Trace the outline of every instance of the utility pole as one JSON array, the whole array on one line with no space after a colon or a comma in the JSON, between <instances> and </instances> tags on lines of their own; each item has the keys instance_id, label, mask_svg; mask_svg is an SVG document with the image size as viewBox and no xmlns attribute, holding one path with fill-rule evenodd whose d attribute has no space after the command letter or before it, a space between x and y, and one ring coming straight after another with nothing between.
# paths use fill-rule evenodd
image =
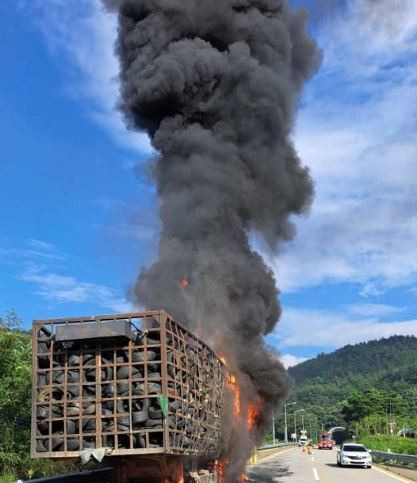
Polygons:
<instances>
[{"instance_id":1,"label":"utility pole","mask_svg":"<svg viewBox=\"0 0 417 483\"><path fill-rule=\"evenodd\" d=\"M294 431L296 438L296 442L298 439L297 429L296 418L296 413L299 412L303 412L304 410L305 409L300 409L295 411L294 412Z\"/></svg>"},{"instance_id":2,"label":"utility pole","mask_svg":"<svg viewBox=\"0 0 417 483\"><path fill-rule=\"evenodd\" d=\"M272 429L273 441L273 445L277 444L276 443L275 430L275 412L273 409L272 414Z\"/></svg>"},{"instance_id":3,"label":"utility pole","mask_svg":"<svg viewBox=\"0 0 417 483\"><path fill-rule=\"evenodd\" d=\"M286 406L287 406L285 403L284 407L284 411L285 427L285 443L288 443L288 435L287 420Z\"/></svg>"},{"instance_id":4,"label":"utility pole","mask_svg":"<svg viewBox=\"0 0 417 483\"><path fill-rule=\"evenodd\" d=\"M388 428L387 429L389 434L392 436L394 432L395 422L395 414L394 409L395 405L391 399L387 410L387 424Z\"/></svg>"},{"instance_id":5,"label":"utility pole","mask_svg":"<svg viewBox=\"0 0 417 483\"><path fill-rule=\"evenodd\" d=\"M313 439L312 427L312 423L311 414L307 414L307 415L309 418L310 435L310 439Z\"/></svg>"},{"instance_id":6,"label":"utility pole","mask_svg":"<svg viewBox=\"0 0 417 483\"><path fill-rule=\"evenodd\" d=\"M287 406L291 406L296 404L298 403L294 402L292 403L285 403L284 406L284 414L285 432L285 443L288 443L288 433L287 416L287 410L286 412Z\"/></svg>"}]
</instances>

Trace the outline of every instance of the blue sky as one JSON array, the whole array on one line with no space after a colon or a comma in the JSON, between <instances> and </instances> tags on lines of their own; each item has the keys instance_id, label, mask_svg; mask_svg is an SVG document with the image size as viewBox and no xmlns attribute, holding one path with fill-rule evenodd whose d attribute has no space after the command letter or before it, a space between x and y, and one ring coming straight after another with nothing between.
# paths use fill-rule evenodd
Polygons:
<instances>
[{"instance_id":1,"label":"blue sky","mask_svg":"<svg viewBox=\"0 0 417 483\"><path fill-rule=\"evenodd\" d=\"M129 310L128 290L141 265L149 263L155 255L158 229L154 188L146 177L146 161L152 153L146 136L126 131L114 107L117 97L117 64L112 48L116 32L115 17L102 11L98 0L8 0L0 3L0 80L0 125L2 152L0 167L0 311L15 309L29 326L31 319ZM392 334L417 334L417 200L416 196L417 154L417 3L413 0L348 0L340 10L326 11L315 8L311 30L325 53L321 72L308 84L301 103L293 138L304 163L310 167L316 186L316 199L309 217L296 220L299 235L276 256L262 254L275 272L282 295L284 317L268 340L282 352L286 364L349 344ZM317 7L311 0L297 0L297 4Z\"/></svg>"}]
</instances>

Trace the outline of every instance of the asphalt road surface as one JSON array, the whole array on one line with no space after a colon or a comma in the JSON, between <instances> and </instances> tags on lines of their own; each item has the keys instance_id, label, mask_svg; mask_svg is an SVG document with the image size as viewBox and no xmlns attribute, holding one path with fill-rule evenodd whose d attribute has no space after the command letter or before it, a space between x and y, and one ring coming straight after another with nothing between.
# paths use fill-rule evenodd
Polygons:
<instances>
[{"instance_id":1,"label":"asphalt road surface","mask_svg":"<svg viewBox=\"0 0 417 483\"><path fill-rule=\"evenodd\" d=\"M249 468L248 473L251 482L268 483L314 483L318 481L325 483L393 483L396 481L401 481L405 482L409 481L396 475L392 475L377 468L375 466L371 469L342 467L338 467L336 463L336 449L330 450L314 450L313 454L302 453L300 448L293 448L266 458L258 464Z\"/></svg>"}]
</instances>

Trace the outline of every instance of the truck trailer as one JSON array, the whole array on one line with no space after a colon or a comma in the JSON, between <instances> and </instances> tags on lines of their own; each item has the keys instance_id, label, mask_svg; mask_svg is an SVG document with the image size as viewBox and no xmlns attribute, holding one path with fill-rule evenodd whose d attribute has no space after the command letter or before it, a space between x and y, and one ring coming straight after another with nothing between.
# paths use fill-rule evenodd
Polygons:
<instances>
[{"instance_id":1,"label":"truck trailer","mask_svg":"<svg viewBox=\"0 0 417 483\"><path fill-rule=\"evenodd\" d=\"M219 450L222 409L226 372L223 362L207 344L163 310L122 314L33 321L33 387L31 455L35 458L103 458L116 469L117 481L193 481L222 481L215 465Z\"/></svg>"}]
</instances>

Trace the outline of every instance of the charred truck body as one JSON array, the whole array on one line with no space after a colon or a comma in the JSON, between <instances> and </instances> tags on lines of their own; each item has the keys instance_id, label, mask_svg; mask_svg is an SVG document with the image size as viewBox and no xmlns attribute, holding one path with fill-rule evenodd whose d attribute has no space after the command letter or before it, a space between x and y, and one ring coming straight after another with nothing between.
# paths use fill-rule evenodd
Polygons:
<instances>
[{"instance_id":1,"label":"charred truck body","mask_svg":"<svg viewBox=\"0 0 417 483\"><path fill-rule=\"evenodd\" d=\"M57 458L73 458L100 450L117 462L122 457L125 466L134 459L125 457L135 456L135 468L148 466L153 476L163 475L163 467L175 466L179 475L185 458L216 458L220 437L221 414L225 375L224 365L208 345L161 310L157 311L105 316L35 321L33 325L33 370L32 457Z\"/></svg>"}]
</instances>

